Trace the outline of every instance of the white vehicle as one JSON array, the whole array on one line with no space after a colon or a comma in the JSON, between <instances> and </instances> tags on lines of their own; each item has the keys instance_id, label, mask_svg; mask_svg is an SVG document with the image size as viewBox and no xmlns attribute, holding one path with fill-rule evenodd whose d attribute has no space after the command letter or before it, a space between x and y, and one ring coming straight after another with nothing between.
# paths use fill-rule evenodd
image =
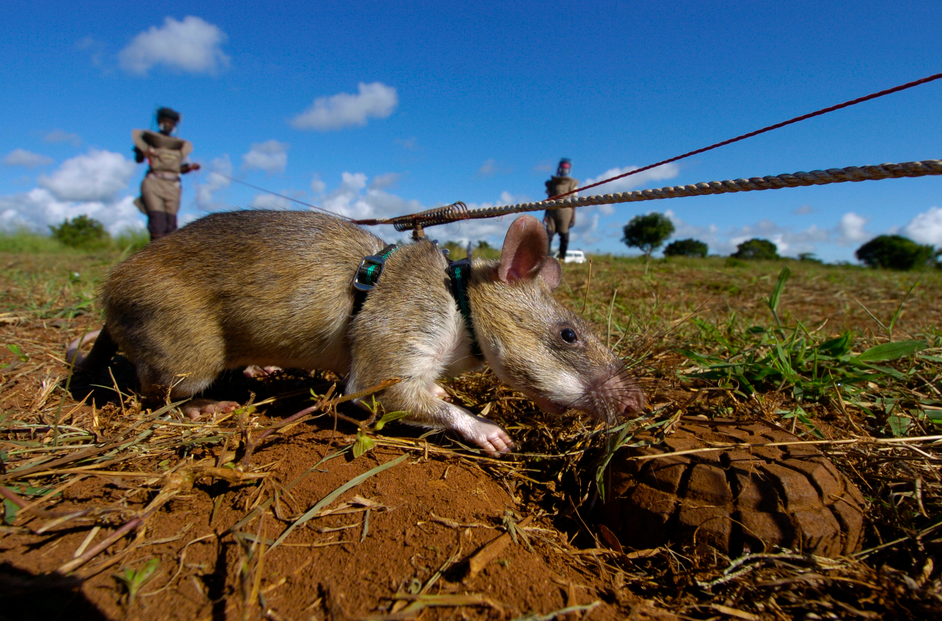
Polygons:
<instances>
[{"instance_id":1,"label":"white vehicle","mask_svg":"<svg viewBox=\"0 0 942 621\"><path fill-rule=\"evenodd\" d=\"M564 263L584 263L586 260L585 256L584 251L580 250L567 250L566 254L564 258Z\"/></svg>"}]
</instances>

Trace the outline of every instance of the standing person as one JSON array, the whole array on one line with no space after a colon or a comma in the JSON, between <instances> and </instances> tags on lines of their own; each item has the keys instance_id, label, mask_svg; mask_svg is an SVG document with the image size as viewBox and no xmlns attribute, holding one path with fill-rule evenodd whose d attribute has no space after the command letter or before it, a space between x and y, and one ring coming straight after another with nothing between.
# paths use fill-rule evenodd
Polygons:
<instances>
[{"instance_id":1,"label":"standing person","mask_svg":"<svg viewBox=\"0 0 942 621\"><path fill-rule=\"evenodd\" d=\"M179 210L181 193L180 175L199 169L200 165L187 163L187 157L193 148L191 142L172 136L182 116L172 109L162 106L155 112L159 132L135 129L132 133L136 161L141 164L146 158L150 166L141 185L141 196L134 202L148 217L148 230L152 241L165 236L177 229L177 214Z\"/></svg>"},{"instance_id":2,"label":"standing person","mask_svg":"<svg viewBox=\"0 0 942 621\"><path fill-rule=\"evenodd\" d=\"M560 259L564 259L568 247L569 235L569 228L575 225L575 208L561 208L546 211L543 220L547 232L548 242L548 254L553 254L551 249L554 233L559 233L560 242L558 255ZM549 180L545 182L547 197L549 198L573 191L578 187L579 181L571 177L571 160L567 158L562 158L559 163L556 175Z\"/></svg>"}]
</instances>

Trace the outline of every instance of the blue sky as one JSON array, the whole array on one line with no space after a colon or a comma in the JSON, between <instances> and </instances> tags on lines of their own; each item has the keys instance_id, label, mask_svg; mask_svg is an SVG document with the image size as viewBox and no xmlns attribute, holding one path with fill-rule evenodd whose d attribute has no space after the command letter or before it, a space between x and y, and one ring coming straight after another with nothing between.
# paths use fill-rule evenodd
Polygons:
<instances>
[{"instance_id":1,"label":"blue sky","mask_svg":"<svg viewBox=\"0 0 942 621\"><path fill-rule=\"evenodd\" d=\"M0 61L0 228L45 227L86 212L113 230L145 224L132 204L145 168L132 162L130 131L153 126L153 110L168 105L184 113L178 136L191 140L202 171L185 176L181 218L186 222L211 211L253 207L302 208L222 177L213 171L353 217L394 216L461 200L473 207L543 199L543 185L561 156L572 158L575 178L598 180L834 104L942 71L942 3L938 2L662 2L517 3L367 2L352 3L20 2L5 4ZM786 256L811 251L827 261L853 261L853 251L876 234L899 233L942 248L942 178L926 177L597 207L580 211L570 246L590 251L632 254L620 241L622 226L637 214L660 210L675 220L676 238L693 237L708 242L712 253L727 254L748 237L770 238ZM716 150L596 190L601 193L837 167L942 158L941 80ZM432 238L500 242L510 219L466 222L432 230ZM389 229L376 231L388 239L399 237Z\"/></svg>"}]
</instances>

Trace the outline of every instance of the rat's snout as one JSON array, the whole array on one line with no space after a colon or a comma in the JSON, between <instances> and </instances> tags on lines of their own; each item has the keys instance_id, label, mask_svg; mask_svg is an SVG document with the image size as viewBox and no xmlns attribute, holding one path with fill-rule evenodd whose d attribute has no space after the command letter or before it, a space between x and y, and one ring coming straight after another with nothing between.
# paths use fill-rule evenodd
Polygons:
<instances>
[{"instance_id":1,"label":"rat's snout","mask_svg":"<svg viewBox=\"0 0 942 621\"><path fill-rule=\"evenodd\" d=\"M645 406L645 396L643 390L628 376L628 372L624 365L619 364L606 372L601 374L587 386L584 394L575 407L609 424L615 424L621 416L639 413Z\"/></svg>"}]
</instances>

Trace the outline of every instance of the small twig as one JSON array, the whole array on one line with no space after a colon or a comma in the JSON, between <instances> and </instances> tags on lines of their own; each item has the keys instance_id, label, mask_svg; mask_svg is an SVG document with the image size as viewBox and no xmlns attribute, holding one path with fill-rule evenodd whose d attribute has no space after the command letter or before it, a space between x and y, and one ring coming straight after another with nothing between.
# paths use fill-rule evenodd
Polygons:
<instances>
[{"instance_id":1,"label":"small twig","mask_svg":"<svg viewBox=\"0 0 942 621\"><path fill-rule=\"evenodd\" d=\"M145 519L154 512L153 510L144 512L141 516L135 518L126 523L113 533L98 544L78 557L58 568L57 572L61 574L68 574L84 564L109 547L114 543L143 524Z\"/></svg>"},{"instance_id":2,"label":"small twig","mask_svg":"<svg viewBox=\"0 0 942 621\"><path fill-rule=\"evenodd\" d=\"M298 412L271 426L250 443L246 442L246 453L242 461L243 465L247 465L252 455L257 448L268 436L289 425L306 421L310 418L314 418L313 413L319 411L327 412L331 409L344 402L361 398L385 389L401 381L399 378L393 378L359 392L331 399L325 400L332 394L334 387L330 389L325 397L319 400L313 405Z\"/></svg>"},{"instance_id":3,"label":"small twig","mask_svg":"<svg viewBox=\"0 0 942 621\"><path fill-rule=\"evenodd\" d=\"M512 542L512 533L508 531L496 538L486 545L469 560L469 568L465 580L472 580ZM527 516L516 526L519 528L525 528L532 520L532 516Z\"/></svg>"},{"instance_id":4,"label":"small twig","mask_svg":"<svg viewBox=\"0 0 942 621\"><path fill-rule=\"evenodd\" d=\"M2 496L6 499L18 506L21 510L26 508L29 504L18 495L13 492L4 486L0 485L0 496Z\"/></svg>"}]
</instances>

